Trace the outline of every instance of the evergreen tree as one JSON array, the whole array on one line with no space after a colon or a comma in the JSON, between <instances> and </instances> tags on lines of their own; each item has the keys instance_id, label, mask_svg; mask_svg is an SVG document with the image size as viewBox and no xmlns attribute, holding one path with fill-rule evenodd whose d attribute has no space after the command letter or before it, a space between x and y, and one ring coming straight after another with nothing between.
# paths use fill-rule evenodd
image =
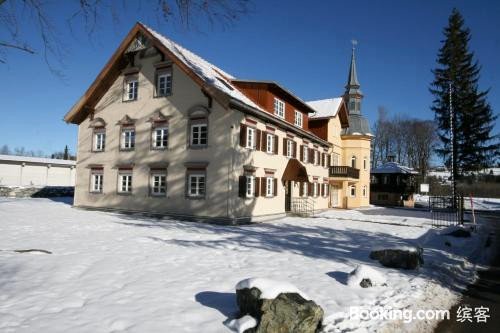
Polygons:
<instances>
[{"instance_id":1,"label":"evergreen tree","mask_svg":"<svg viewBox=\"0 0 500 333\"><path fill-rule=\"evenodd\" d=\"M491 134L497 116L493 114L492 110L487 100L488 90L482 91L478 87L480 67L474 59L474 53L469 51L468 44L471 38L469 29L464 26L464 20L458 10L454 8L448 22L448 26L444 30L445 38L439 51L437 59L438 67L432 71L435 77L430 89L434 97L433 103L431 108L434 112L438 127L438 135L442 143L437 151L444 159L446 164L450 166L451 155L450 150L450 133L449 88L451 83L451 95L454 115L453 119L454 127L454 150L455 162L453 167L457 175L467 171L478 170L493 163L499 155L498 137Z\"/></svg>"}]
</instances>

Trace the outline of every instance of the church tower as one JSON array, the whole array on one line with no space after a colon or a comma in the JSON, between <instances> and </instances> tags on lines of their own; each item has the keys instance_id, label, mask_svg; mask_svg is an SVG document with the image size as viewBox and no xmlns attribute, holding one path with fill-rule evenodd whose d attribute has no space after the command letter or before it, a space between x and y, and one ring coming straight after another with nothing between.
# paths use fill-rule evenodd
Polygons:
<instances>
[{"instance_id":1,"label":"church tower","mask_svg":"<svg viewBox=\"0 0 500 333\"><path fill-rule=\"evenodd\" d=\"M355 56L355 46L358 42L354 41L353 42L351 60L344 97L349 113L349 127L345 129L343 134L348 135L372 135L370 129L369 124L366 118L362 116L361 109L361 102L363 97L357 75L356 61Z\"/></svg>"}]
</instances>

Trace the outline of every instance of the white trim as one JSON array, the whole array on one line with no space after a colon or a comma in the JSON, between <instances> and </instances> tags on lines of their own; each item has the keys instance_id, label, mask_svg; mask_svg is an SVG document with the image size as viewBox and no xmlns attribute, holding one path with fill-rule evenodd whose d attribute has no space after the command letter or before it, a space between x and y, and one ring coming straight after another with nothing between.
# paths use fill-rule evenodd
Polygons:
<instances>
[{"instance_id":1,"label":"white trim","mask_svg":"<svg viewBox=\"0 0 500 333\"><path fill-rule=\"evenodd\" d=\"M303 128L303 116L302 112L295 110L294 115L295 113L294 125L298 127Z\"/></svg>"},{"instance_id":2,"label":"white trim","mask_svg":"<svg viewBox=\"0 0 500 333\"><path fill-rule=\"evenodd\" d=\"M256 129L252 127L247 127L246 130L247 130L246 141L246 148L250 149L254 149L256 148L255 145L256 140L255 139L256 133Z\"/></svg>"},{"instance_id":3,"label":"white trim","mask_svg":"<svg viewBox=\"0 0 500 333\"><path fill-rule=\"evenodd\" d=\"M190 145L193 146L206 146L208 143L208 125L205 123L200 123L196 124L192 124L191 126L190 137ZM194 132L195 127L196 128L198 129L198 133L197 137L195 137ZM202 132L203 127L205 130L205 136L206 137L202 138ZM199 143L194 143L195 138L196 140L197 138L198 142ZM206 143L201 143L202 139L204 139Z\"/></svg>"},{"instance_id":4,"label":"white trim","mask_svg":"<svg viewBox=\"0 0 500 333\"><path fill-rule=\"evenodd\" d=\"M273 197L274 195L274 177L266 177L266 197Z\"/></svg>"},{"instance_id":5,"label":"white trim","mask_svg":"<svg viewBox=\"0 0 500 333\"><path fill-rule=\"evenodd\" d=\"M134 149L135 147L135 129L131 128L123 128L121 134L121 148L124 149ZM128 135L129 133L128 138L127 137L127 133Z\"/></svg>"},{"instance_id":6,"label":"white trim","mask_svg":"<svg viewBox=\"0 0 500 333\"><path fill-rule=\"evenodd\" d=\"M285 117L285 103L281 100L275 97L274 100L274 114L278 117L284 119Z\"/></svg>"},{"instance_id":7,"label":"white trim","mask_svg":"<svg viewBox=\"0 0 500 333\"><path fill-rule=\"evenodd\" d=\"M101 172L91 172L91 182L90 187L91 185L90 192L93 193L102 193L103 191L103 173Z\"/></svg>"},{"instance_id":8,"label":"white trim","mask_svg":"<svg viewBox=\"0 0 500 333\"><path fill-rule=\"evenodd\" d=\"M155 148L167 148L168 146L169 132L169 127L167 126L163 126L159 127L154 127L152 133L152 147ZM157 134L157 132L160 132L159 139Z\"/></svg>"},{"instance_id":9,"label":"white trim","mask_svg":"<svg viewBox=\"0 0 500 333\"><path fill-rule=\"evenodd\" d=\"M131 193L132 191L132 173L128 172L122 172L124 173L119 173L118 182L118 192L121 193Z\"/></svg>"},{"instance_id":10,"label":"white trim","mask_svg":"<svg viewBox=\"0 0 500 333\"><path fill-rule=\"evenodd\" d=\"M270 133L266 134L266 139L267 137L266 144L266 152L272 154L274 153L274 139L275 139L273 134L268 134Z\"/></svg>"},{"instance_id":11,"label":"white trim","mask_svg":"<svg viewBox=\"0 0 500 333\"><path fill-rule=\"evenodd\" d=\"M99 132L95 132L94 135L94 151L104 151L105 149L105 145L106 133L101 131Z\"/></svg>"},{"instance_id":12,"label":"white trim","mask_svg":"<svg viewBox=\"0 0 500 333\"><path fill-rule=\"evenodd\" d=\"M255 195L255 177L251 175L247 175L249 176L246 176L246 188L245 195L246 193L246 198L253 198Z\"/></svg>"},{"instance_id":13,"label":"white trim","mask_svg":"<svg viewBox=\"0 0 500 333\"><path fill-rule=\"evenodd\" d=\"M166 178L166 173L164 172L152 172L150 176L151 188L151 192L150 192L152 196L166 196L167 187ZM159 177L158 181L154 178ZM158 186L154 185L158 182Z\"/></svg>"},{"instance_id":14,"label":"white trim","mask_svg":"<svg viewBox=\"0 0 500 333\"><path fill-rule=\"evenodd\" d=\"M294 141L290 139L287 139L286 151L286 155L288 158L292 158L293 154L293 145Z\"/></svg>"}]
</instances>

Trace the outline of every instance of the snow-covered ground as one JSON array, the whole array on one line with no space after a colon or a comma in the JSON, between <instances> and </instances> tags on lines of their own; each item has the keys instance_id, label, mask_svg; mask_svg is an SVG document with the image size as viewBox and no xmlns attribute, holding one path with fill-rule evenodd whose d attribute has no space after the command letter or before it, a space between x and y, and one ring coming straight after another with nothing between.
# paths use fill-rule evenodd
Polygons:
<instances>
[{"instance_id":1,"label":"snow-covered ground","mask_svg":"<svg viewBox=\"0 0 500 333\"><path fill-rule=\"evenodd\" d=\"M438 235L439 231L430 227L427 212L379 208L352 211L332 210L314 218L288 218L265 224L241 226L221 226L75 209L66 203L44 199L0 199L0 332L231 332L223 323L237 315L235 284L245 278L258 277L290 282L325 309L325 332L373 331L384 326L390 331L424 331L430 327L428 323L415 321L410 324L400 322L348 320L349 306L388 306L400 309L440 309L450 307L465 284L475 278L475 265L466 258L476 257L482 252L485 235L481 230L470 239L459 239ZM425 267L418 272L387 269L368 258L371 247L404 245L416 242L424 247ZM359 265L367 265L384 275L387 285L365 289L347 284L348 273ZM42 249L52 253L31 252L21 253L14 250ZM447 240L451 246L444 245Z\"/></svg>"},{"instance_id":2,"label":"snow-covered ground","mask_svg":"<svg viewBox=\"0 0 500 333\"><path fill-rule=\"evenodd\" d=\"M471 209L472 207L476 210L491 211L500 211L500 199L496 198L477 198L473 197L471 202L471 197L464 197L464 207L467 209ZM429 195L423 195L415 194L415 202L422 206L427 207L429 203Z\"/></svg>"}]
</instances>

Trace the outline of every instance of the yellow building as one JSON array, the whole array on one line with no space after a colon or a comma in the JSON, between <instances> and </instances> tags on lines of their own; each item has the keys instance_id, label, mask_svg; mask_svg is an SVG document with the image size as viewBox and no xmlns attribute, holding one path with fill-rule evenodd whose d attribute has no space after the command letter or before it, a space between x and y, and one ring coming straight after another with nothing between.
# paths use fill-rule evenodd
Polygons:
<instances>
[{"instance_id":1,"label":"yellow building","mask_svg":"<svg viewBox=\"0 0 500 333\"><path fill-rule=\"evenodd\" d=\"M309 117L309 127L316 135L332 144L331 159L331 165L329 169L330 197L330 207L337 208L355 208L369 205L370 192L370 152L372 135L368 121L361 113L361 101L363 97L357 75L354 50L353 48L347 84L345 93L342 97L311 101L307 103L317 112Z\"/></svg>"}]
</instances>

